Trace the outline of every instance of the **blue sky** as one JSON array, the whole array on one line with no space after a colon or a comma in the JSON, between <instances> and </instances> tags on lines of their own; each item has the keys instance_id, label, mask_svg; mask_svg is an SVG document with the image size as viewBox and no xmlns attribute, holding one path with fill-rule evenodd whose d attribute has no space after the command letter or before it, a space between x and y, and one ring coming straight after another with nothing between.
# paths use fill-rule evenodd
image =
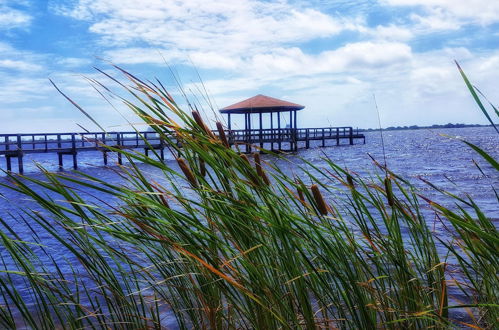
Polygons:
<instances>
[{"instance_id":1,"label":"blue sky","mask_svg":"<svg viewBox=\"0 0 499 330\"><path fill-rule=\"evenodd\" d=\"M109 70L108 60L144 78L160 78L175 96L178 90L167 64L177 72L191 97L201 100L198 73L217 109L260 93L305 105L298 118L300 127L350 126L366 128L378 126L373 97L375 93L383 126L444 124L448 122L485 123L464 86L453 63L454 58L460 62L472 80L494 103L498 104L497 81L499 70L499 1L483 0L373 0L366 1L288 0L182 0L0 0L0 133L79 131L78 123L90 130L98 129L58 94L48 80L53 79L62 90L78 102L108 130L125 130L127 120L133 123L140 121L114 99L112 107L95 91L85 78L102 78L92 66ZM205 114L210 121L215 117L205 104Z\"/></svg>"}]
</instances>

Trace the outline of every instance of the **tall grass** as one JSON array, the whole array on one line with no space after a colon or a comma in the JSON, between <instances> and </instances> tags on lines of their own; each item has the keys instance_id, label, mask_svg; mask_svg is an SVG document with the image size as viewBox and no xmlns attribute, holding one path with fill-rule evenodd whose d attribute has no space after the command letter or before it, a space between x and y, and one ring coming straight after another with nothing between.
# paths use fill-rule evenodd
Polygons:
<instances>
[{"instance_id":1,"label":"tall grass","mask_svg":"<svg viewBox=\"0 0 499 330\"><path fill-rule=\"evenodd\" d=\"M130 150L110 149L123 155L130 162L117 170L123 183L111 183L82 172L67 174L42 171L43 179L9 174L9 188L33 200L37 207L10 215L31 232L29 241L21 237L11 220L1 219L2 269L0 275L0 325L6 328L27 327L40 329L65 328L163 328L166 315L174 315L179 328L223 329L248 328L266 329L289 328L443 328L456 326L493 327L498 317L497 228L471 199L454 198L457 207L451 209L425 198L407 181L381 165L378 177L364 178L325 159L323 168L302 160L292 177L257 154L244 156L228 146L221 123L216 123L220 134L212 133L197 111L184 112L159 82L145 82L120 69L130 85L119 83L130 95L124 102L162 137L176 161L176 165ZM442 241L457 260L461 276L455 277L447 271L448 263L437 252L437 240L422 210L428 205L455 230L454 241ZM458 286L468 297L468 301L449 305L449 286ZM469 321L455 320L451 312L455 307L469 311ZM57 251L47 243L57 241ZM162 173L160 178L147 172Z\"/></svg>"}]
</instances>

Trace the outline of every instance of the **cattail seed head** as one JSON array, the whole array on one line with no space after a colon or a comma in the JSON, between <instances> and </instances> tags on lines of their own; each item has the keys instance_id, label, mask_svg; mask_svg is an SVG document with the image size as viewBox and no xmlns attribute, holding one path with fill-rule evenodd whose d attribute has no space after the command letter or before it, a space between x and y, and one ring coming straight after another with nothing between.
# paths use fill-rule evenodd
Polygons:
<instances>
[{"instance_id":1,"label":"cattail seed head","mask_svg":"<svg viewBox=\"0 0 499 330\"><path fill-rule=\"evenodd\" d=\"M347 178L347 182L349 186L351 189L355 189L354 180L353 182L353 178L348 172L346 178Z\"/></svg>"},{"instance_id":2,"label":"cattail seed head","mask_svg":"<svg viewBox=\"0 0 499 330\"><path fill-rule=\"evenodd\" d=\"M255 166L257 173L262 179L265 183L265 184L270 185L270 181L263 168L261 164L261 160L260 155L259 153L254 153L253 155L255 163Z\"/></svg>"},{"instance_id":3,"label":"cattail seed head","mask_svg":"<svg viewBox=\"0 0 499 330\"><path fill-rule=\"evenodd\" d=\"M177 163L178 161L179 166L189 182L190 182L193 187L197 188L198 186L197 180L187 164L184 159L180 158L177 158Z\"/></svg>"},{"instance_id":4,"label":"cattail seed head","mask_svg":"<svg viewBox=\"0 0 499 330\"><path fill-rule=\"evenodd\" d=\"M245 154L240 154L240 156L249 166L250 162L248 158Z\"/></svg>"},{"instance_id":5,"label":"cattail seed head","mask_svg":"<svg viewBox=\"0 0 499 330\"><path fill-rule=\"evenodd\" d=\"M160 194L159 196L161 201L164 206L170 209L170 208L169 204L164 196Z\"/></svg>"},{"instance_id":6,"label":"cattail seed head","mask_svg":"<svg viewBox=\"0 0 499 330\"><path fill-rule=\"evenodd\" d=\"M219 135L219 137L223 144L228 148L231 146L229 144L227 138L225 134L225 131L221 123L217 121L216 124Z\"/></svg>"},{"instance_id":7,"label":"cattail seed head","mask_svg":"<svg viewBox=\"0 0 499 330\"><path fill-rule=\"evenodd\" d=\"M213 133L206 125L201 117L201 116L197 110L193 110L192 113L192 115L197 124L202 128L209 137L214 138L214 134Z\"/></svg>"},{"instance_id":8,"label":"cattail seed head","mask_svg":"<svg viewBox=\"0 0 499 330\"><path fill-rule=\"evenodd\" d=\"M388 176L384 179L385 191L387 196L388 204L391 206L395 205L394 204L393 194L392 190L392 186L390 178Z\"/></svg>"},{"instance_id":9,"label":"cattail seed head","mask_svg":"<svg viewBox=\"0 0 499 330\"><path fill-rule=\"evenodd\" d=\"M305 203L305 198L302 190L300 189L302 185L301 181L299 181L296 177L294 181L297 186L297 192L299 199L302 203L302 204Z\"/></svg>"},{"instance_id":10,"label":"cattail seed head","mask_svg":"<svg viewBox=\"0 0 499 330\"><path fill-rule=\"evenodd\" d=\"M303 193L301 189L297 188L297 193L299 198L302 203L306 202L305 201L305 199Z\"/></svg>"},{"instance_id":11,"label":"cattail seed head","mask_svg":"<svg viewBox=\"0 0 499 330\"><path fill-rule=\"evenodd\" d=\"M199 161L199 167L201 175L204 177L206 176L206 167L205 162L204 160L200 158Z\"/></svg>"},{"instance_id":12,"label":"cattail seed head","mask_svg":"<svg viewBox=\"0 0 499 330\"><path fill-rule=\"evenodd\" d=\"M318 187L316 183L311 186L311 191L315 200L318 210L321 215L327 215L328 213L328 208Z\"/></svg>"}]
</instances>

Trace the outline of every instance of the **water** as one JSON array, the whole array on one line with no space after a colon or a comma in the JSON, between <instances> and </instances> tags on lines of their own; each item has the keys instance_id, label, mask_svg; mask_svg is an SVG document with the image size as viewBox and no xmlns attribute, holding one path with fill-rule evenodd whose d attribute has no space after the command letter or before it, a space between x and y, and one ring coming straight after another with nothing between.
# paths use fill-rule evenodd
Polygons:
<instances>
[{"instance_id":1,"label":"water","mask_svg":"<svg viewBox=\"0 0 499 330\"><path fill-rule=\"evenodd\" d=\"M384 154L379 132L366 132L366 145L319 147L319 141L311 145L311 150L300 149L298 156L319 166L327 166L322 159L326 155L338 164L364 176L373 175L377 170L368 154L381 163L386 163L390 170L407 179L417 186L424 195L451 208L451 202L420 179L426 180L461 197L470 196L491 219L499 219L499 208L493 189L499 187L499 177L496 171L476 153L461 141L450 136L467 140L485 150L495 159L499 159L499 136L490 126L481 128L462 128L454 129L391 131L384 132ZM14 214L20 210L26 210L33 206L33 202L6 188L0 186L0 194L6 198L0 199L0 215L16 228L22 239L30 240L30 234L26 227L18 224L10 218L8 214ZM80 170L111 183L120 183L121 179L112 168L107 168L102 165L102 154L98 152L81 152L78 156ZM41 178L36 166L31 160L35 160L49 170L57 171L57 154L37 154L25 156L25 174L34 178ZM48 235L40 231L41 239L55 254L56 259L64 257L57 254L59 244L50 240ZM274 159L270 156L264 156L264 161L275 161L283 166L288 175L296 172L296 167L283 161ZM152 177L160 180L161 172L142 163L142 169ZM302 163L294 156L290 155L285 157L297 164ZM171 158L166 160L172 167L176 167L176 162ZM437 226L437 234L445 235L445 231ZM439 253L445 254L444 246L439 246ZM0 177L0 183L7 183L6 177ZM72 165L70 158L65 161L68 167ZM1 166L5 166L4 160L0 158ZM114 162L110 157L109 165ZM460 295L456 290L455 295ZM330 141L331 145L336 141Z\"/></svg>"}]
</instances>

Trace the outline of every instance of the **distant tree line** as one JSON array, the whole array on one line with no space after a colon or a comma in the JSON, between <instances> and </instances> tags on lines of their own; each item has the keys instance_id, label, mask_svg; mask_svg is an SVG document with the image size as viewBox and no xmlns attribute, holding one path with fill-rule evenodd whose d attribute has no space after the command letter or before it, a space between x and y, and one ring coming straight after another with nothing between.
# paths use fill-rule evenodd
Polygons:
<instances>
[{"instance_id":1,"label":"distant tree line","mask_svg":"<svg viewBox=\"0 0 499 330\"><path fill-rule=\"evenodd\" d=\"M455 124L451 123L446 123L448 124L434 124L430 126L420 126L416 125L406 126L392 126L384 128L384 130L403 130L424 129L431 129L450 128L454 128L477 127L486 127L491 125L472 124L456 123ZM359 129L359 131L376 131L380 129L378 128L370 128L366 129Z\"/></svg>"}]
</instances>

